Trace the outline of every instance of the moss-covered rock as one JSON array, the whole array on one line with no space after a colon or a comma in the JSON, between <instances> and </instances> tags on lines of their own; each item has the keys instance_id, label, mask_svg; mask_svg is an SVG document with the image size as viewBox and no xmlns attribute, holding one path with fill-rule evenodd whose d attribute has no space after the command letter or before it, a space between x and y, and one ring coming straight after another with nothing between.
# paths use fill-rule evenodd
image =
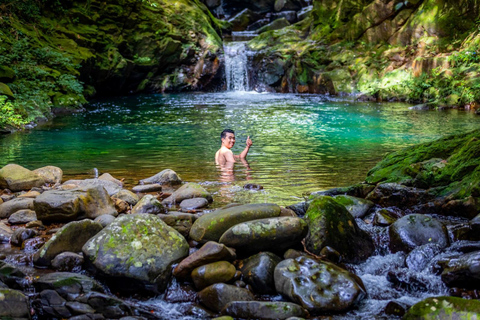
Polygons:
<instances>
[{"instance_id":1,"label":"moss-covered rock","mask_svg":"<svg viewBox=\"0 0 480 320\"><path fill-rule=\"evenodd\" d=\"M14 192L25 190L28 190L34 187L40 187L46 182L41 176L36 173L29 170L19 165L15 164L8 164L0 169L0 188L5 188L9 189Z\"/></svg>"},{"instance_id":2,"label":"moss-covered rock","mask_svg":"<svg viewBox=\"0 0 480 320\"><path fill-rule=\"evenodd\" d=\"M5 319L30 319L30 310L28 298L21 292L16 290L5 288L0 288L0 318Z\"/></svg>"},{"instance_id":3,"label":"moss-covered rock","mask_svg":"<svg viewBox=\"0 0 480 320\"><path fill-rule=\"evenodd\" d=\"M477 300L470 300L454 297L441 296L443 297L432 297L421 301L411 307L402 319L409 320L413 320L420 319L424 320L443 319L472 319L480 317L480 302Z\"/></svg>"},{"instance_id":4,"label":"moss-covered rock","mask_svg":"<svg viewBox=\"0 0 480 320\"><path fill-rule=\"evenodd\" d=\"M247 319L289 319L302 318L307 316L308 312L299 305L289 302L281 302L273 301L275 302L259 301L234 301L227 304L223 312L236 318Z\"/></svg>"}]
</instances>

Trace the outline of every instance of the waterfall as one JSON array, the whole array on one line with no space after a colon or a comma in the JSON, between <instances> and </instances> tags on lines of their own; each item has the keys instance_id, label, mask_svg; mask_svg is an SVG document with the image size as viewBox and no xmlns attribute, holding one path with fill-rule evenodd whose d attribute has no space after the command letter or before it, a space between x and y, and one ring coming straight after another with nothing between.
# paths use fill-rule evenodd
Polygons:
<instances>
[{"instance_id":1,"label":"waterfall","mask_svg":"<svg viewBox=\"0 0 480 320\"><path fill-rule=\"evenodd\" d=\"M232 91L249 91L248 70L248 61L246 45L246 41L235 41L233 42L227 42L224 44L225 60L226 78L227 86L227 90Z\"/></svg>"}]
</instances>

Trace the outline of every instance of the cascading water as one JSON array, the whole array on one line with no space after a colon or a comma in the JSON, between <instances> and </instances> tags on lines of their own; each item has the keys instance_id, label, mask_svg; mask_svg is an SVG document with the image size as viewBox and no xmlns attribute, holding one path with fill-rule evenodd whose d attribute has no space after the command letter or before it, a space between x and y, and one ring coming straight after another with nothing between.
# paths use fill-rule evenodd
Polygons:
<instances>
[{"instance_id":1,"label":"cascading water","mask_svg":"<svg viewBox=\"0 0 480 320\"><path fill-rule=\"evenodd\" d=\"M227 42L224 44L226 76L227 88L228 91L249 91L248 70L248 59L246 45L246 41L236 41L234 42Z\"/></svg>"}]
</instances>

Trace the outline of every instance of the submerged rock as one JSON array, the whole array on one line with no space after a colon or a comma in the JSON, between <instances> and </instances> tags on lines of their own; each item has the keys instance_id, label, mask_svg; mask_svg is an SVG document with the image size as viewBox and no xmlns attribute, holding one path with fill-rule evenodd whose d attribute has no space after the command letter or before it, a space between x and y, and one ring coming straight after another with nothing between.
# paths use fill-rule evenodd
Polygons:
<instances>
[{"instance_id":1,"label":"submerged rock","mask_svg":"<svg viewBox=\"0 0 480 320\"><path fill-rule=\"evenodd\" d=\"M87 262L91 264L100 275L104 276L116 290L127 291L144 290L160 294L165 289L170 277L172 264L180 260L188 255L189 247L187 241L175 230L167 225L157 216L149 214L140 214L136 215L126 215L118 218L87 242L82 248Z\"/></svg>"},{"instance_id":2,"label":"submerged rock","mask_svg":"<svg viewBox=\"0 0 480 320\"><path fill-rule=\"evenodd\" d=\"M250 319L270 319L274 320L279 319L285 319L293 317L305 318L309 313L303 308L297 304L289 302L278 302L256 301L234 301L229 303L228 303L222 313L235 317L233 318Z\"/></svg>"},{"instance_id":3,"label":"submerged rock","mask_svg":"<svg viewBox=\"0 0 480 320\"><path fill-rule=\"evenodd\" d=\"M21 166L16 164L9 164L0 169L0 189L4 189L6 188L14 192L25 190L29 190L35 187L40 187L44 185L45 181L40 175Z\"/></svg>"},{"instance_id":4,"label":"submerged rock","mask_svg":"<svg viewBox=\"0 0 480 320\"><path fill-rule=\"evenodd\" d=\"M185 199L198 198L204 198L208 200L208 202L212 202L213 198L211 194L198 184L194 183L186 183L177 190L170 196L161 202L165 205L172 205L180 203Z\"/></svg>"},{"instance_id":5,"label":"submerged rock","mask_svg":"<svg viewBox=\"0 0 480 320\"><path fill-rule=\"evenodd\" d=\"M366 290L360 278L346 270L339 267L331 263L322 261L316 261L310 258L302 257L294 259L288 259L279 263L275 269L275 285L277 292L288 297L291 300L301 305L310 312L314 313L339 312L347 310L360 301L366 296Z\"/></svg>"},{"instance_id":6,"label":"submerged rock","mask_svg":"<svg viewBox=\"0 0 480 320\"><path fill-rule=\"evenodd\" d=\"M339 203L334 198L327 196L323 196L314 200L310 205L305 217L309 227L309 231L305 243L308 250L315 254L319 254L324 247L328 246L334 249L340 253L344 261L349 262L358 262L363 261L369 257L374 251L373 241L367 233L359 228L355 220L345 207Z\"/></svg>"},{"instance_id":7,"label":"submerged rock","mask_svg":"<svg viewBox=\"0 0 480 320\"><path fill-rule=\"evenodd\" d=\"M389 228L390 241L389 245L391 252L396 252L400 251L409 252L419 246L431 243L435 243L444 249L449 243L447 232L445 226L437 220L425 215L417 214L412 214L401 218L394 223Z\"/></svg>"},{"instance_id":8,"label":"submerged rock","mask_svg":"<svg viewBox=\"0 0 480 320\"><path fill-rule=\"evenodd\" d=\"M251 286L254 292L261 294L272 294L276 292L275 289L274 274L275 268L282 259L273 253L267 252L261 252L242 261L239 267L242 273L244 281Z\"/></svg>"},{"instance_id":9,"label":"submerged rock","mask_svg":"<svg viewBox=\"0 0 480 320\"><path fill-rule=\"evenodd\" d=\"M278 217L281 211L280 207L275 204L246 204L248 205L243 205L220 209L202 216L195 221L190 232L190 236L193 240L203 242L211 240L214 241L218 241L225 231L237 224L248 221L265 218Z\"/></svg>"},{"instance_id":10,"label":"submerged rock","mask_svg":"<svg viewBox=\"0 0 480 320\"><path fill-rule=\"evenodd\" d=\"M408 310L403 319L408 320L415 320L420 319L424 320L445 319L474 319L480 317L480 301L476 300L470 300L454 297L449 297L444 296L440 297L434 297L428 298L417 303Z\"/></svg>"},{"instance_id":11,"label":"submerged rock","mask_svg":"<svg viewBox=\"0 0 480 320\"><path fill-rule=\"evenodd\" d=\"M282 251L299 243L304 238L308 231L308 227L306 223L303 219L294 217L276 217L272 218L260 219L239 223L225 231L219 240L219 242L243 252L276 251Z\"/></svg>"},{"instance_id":12,"label":"submerged rock","mask_svg":"<svg viewBox=\"0 0 480 320\"><path fill-rule=\"evenodd\" d=\"M190 275L191 271L196 268L203 265L217 261L223 260L232 261L237 257L234 251L222 244L217 243L212 241L208 241L210 242L205 243L201 248L180 262L175 268L173 272L174 276L181 278L184 278Z\"/></svg>"},{"instance_id":13,"label":"submerged rock","mask_svg":"<svg viewBox=\"0 0 480 320\"><path fill-rule=\"evenodd\" d=\"M226 284L222 283L218 283L208 287L204 289L198 293L198 297L201 303L210 309L214 311L219 312L224 309L227 304L233 301L254 301L255 297L249 290L231 285Z\"/></svg>"}]
</instances>

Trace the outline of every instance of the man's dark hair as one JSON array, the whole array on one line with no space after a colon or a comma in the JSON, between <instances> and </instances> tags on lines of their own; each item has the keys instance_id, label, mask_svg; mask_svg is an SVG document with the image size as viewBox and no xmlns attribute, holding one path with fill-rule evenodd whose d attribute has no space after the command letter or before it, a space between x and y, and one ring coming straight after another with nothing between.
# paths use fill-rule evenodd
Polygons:
<instances>
[{"instance_id":1,"label":"man's dark hair","mask_svg":"<svg viewBox=\"0 0 480 320\"><path fill-rule=\"evenodd\" d=\"M227 133L230 133L235 134L233 130L231 129L226 129L222 131L221 135L221 139L225 138Z\"/></svg>"}]
</instances>

